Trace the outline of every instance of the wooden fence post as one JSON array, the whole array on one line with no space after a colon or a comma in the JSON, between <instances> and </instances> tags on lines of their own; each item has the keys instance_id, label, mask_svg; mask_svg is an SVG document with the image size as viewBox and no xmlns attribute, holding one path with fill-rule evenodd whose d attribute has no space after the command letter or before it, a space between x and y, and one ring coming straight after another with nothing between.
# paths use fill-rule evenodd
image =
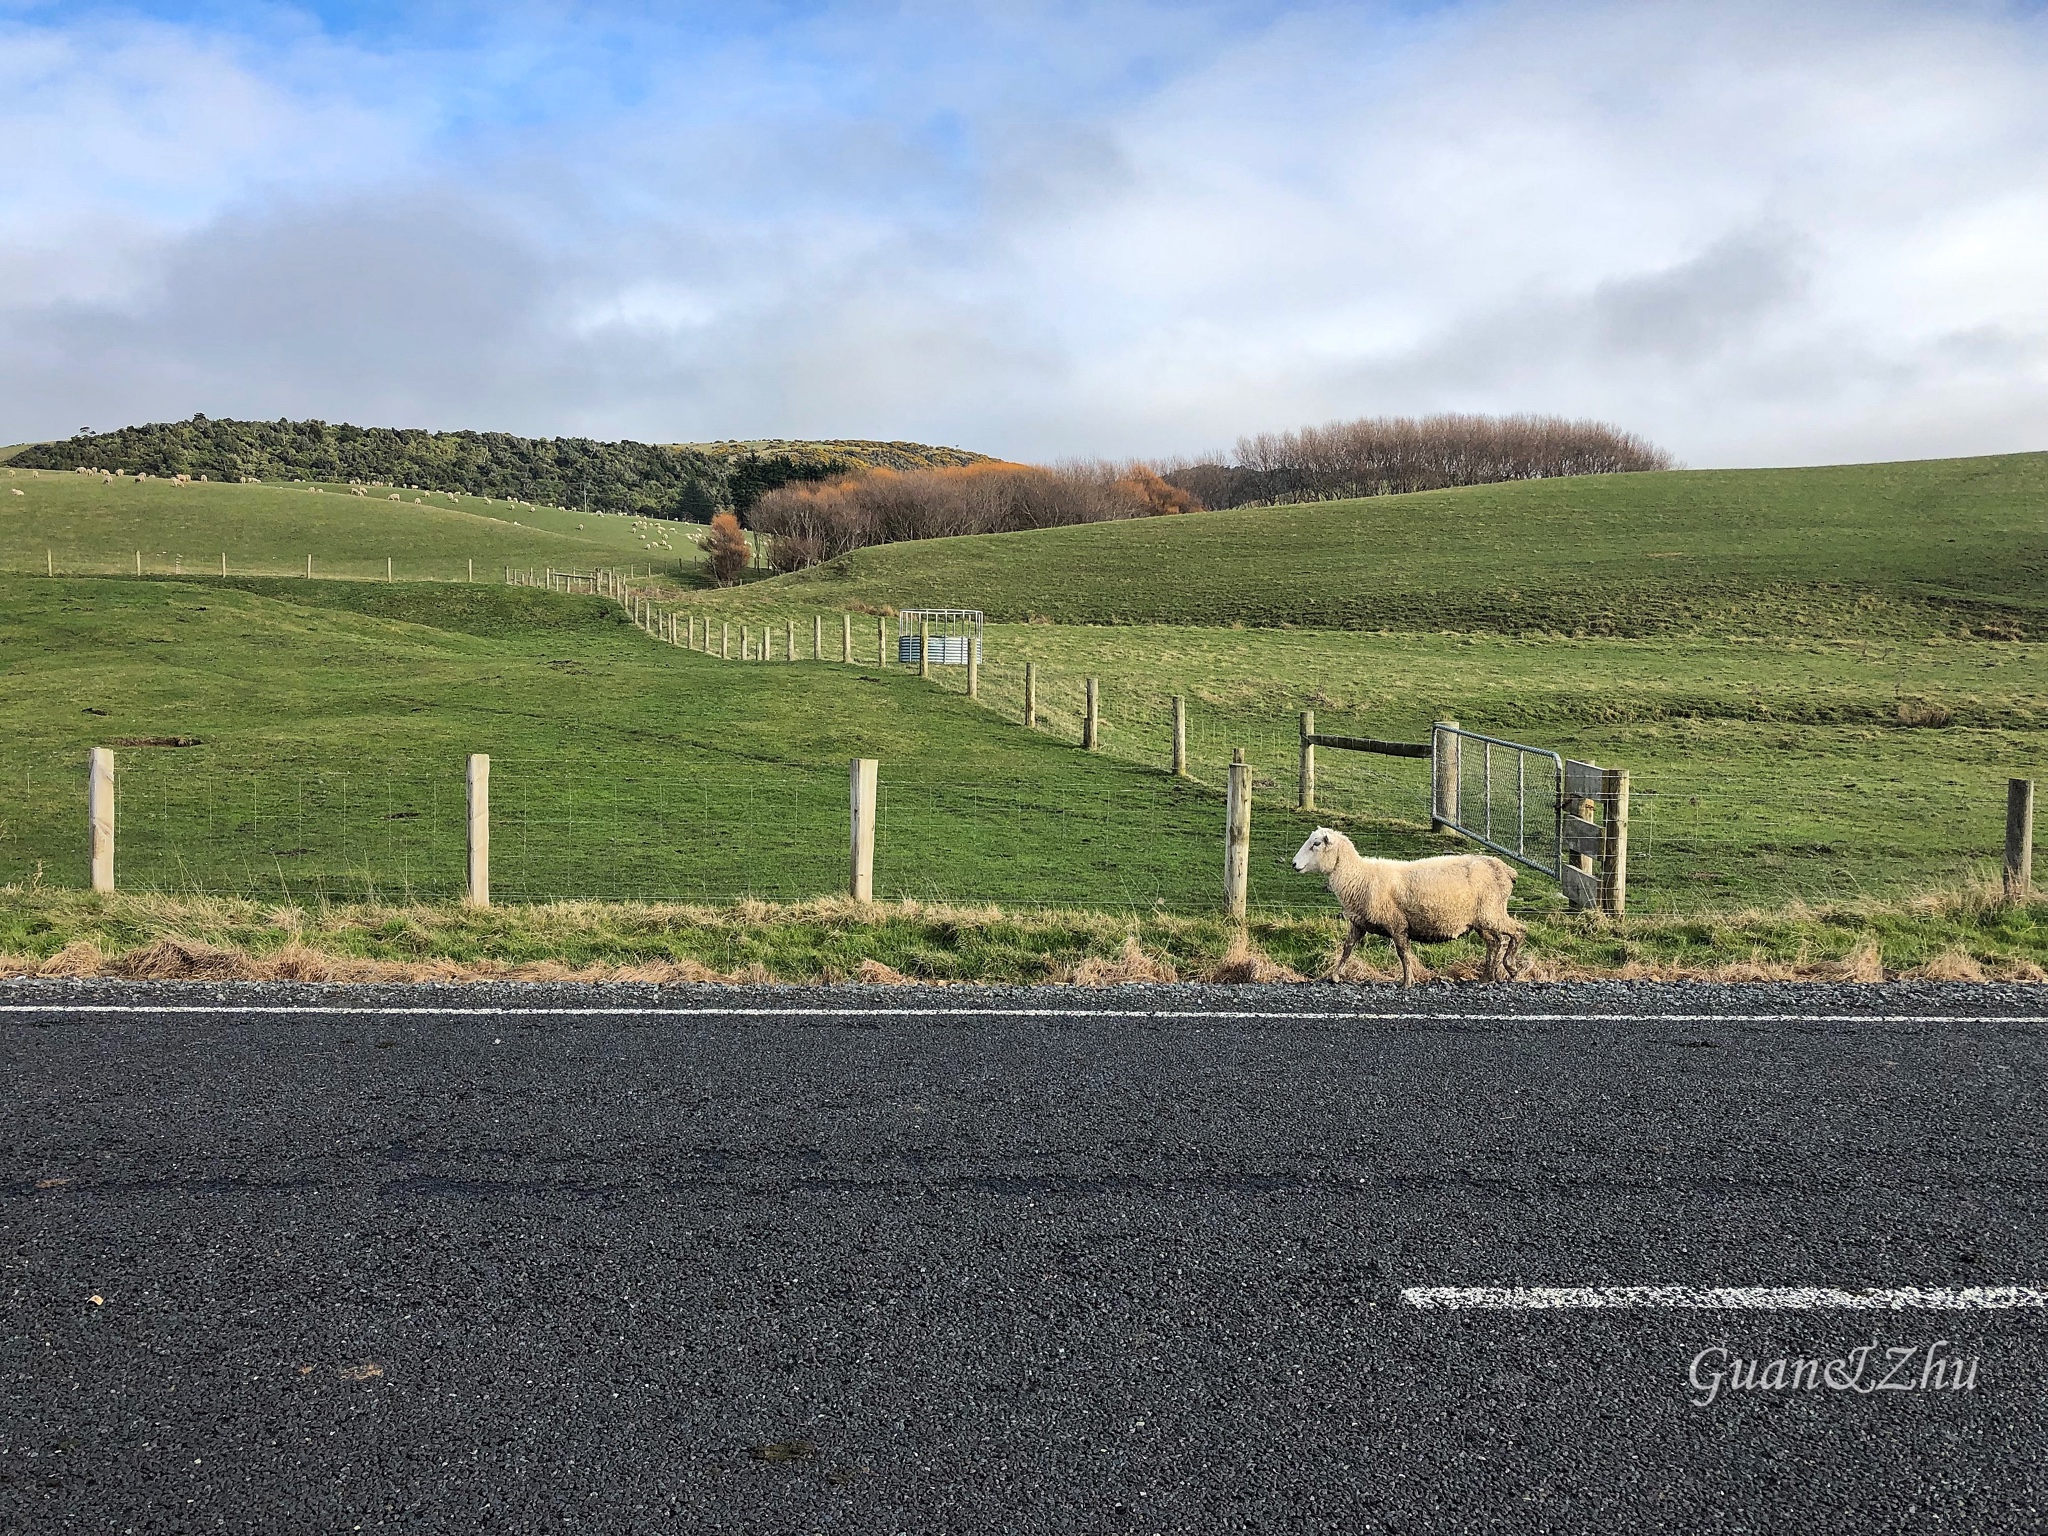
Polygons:
<instances>
[{"instance_id":1,"label":"wooden fence post","mask_svg":"<svg viewBox=\"0 0 2048 1536\"><path fill-rule=\"evenodd\" d=\"M309 580L314 576L314 561L313 556L309 554L307 558L306 567L306 575Z\"/></svg>"},{"instance_id":2,"label":"wooden fence post","mask_svg":"<svg viewBox=\"0 0 2048 1536\"><path fill-rule=\"evenodd\" d=\"M387 582L394 580L394 562L392 557L387 557Z\"/></svg>"},{"instance_id":3,"label":"wooden fence post","mask_svg":"<svg viewBox=\"0 0 2048 1536\"><path fill-rule=\"evenodd\" d=\"M813 660L817 662L823 662L823 621L822 614L816 614L814 618L814 647Z\"/></svg>"},{"instance_id":4,"label":"wooden fence post","mask_svg":"<svg viewBox=\"0 0 2048 1536\"><path fill-rule=\"evenodd\" d=\"M1315 807L1315 748L1313 742L1315 731L1315 716L1312 710L1301 712L1300 722L1299 777L1298 810L1313 811Z\"/></svg>"},{"instance_id":5,"label":"wooden fence post","mask_svg":"<svg viewBox=\"0 0 2048 1536\"><path fill-rule=\"evenodd\" d=\"M2033 843L2034 781L2026 779L2009 779L2004 857L2004 893L2007 901L2025 900L2031 891L2031 870Z\"/></svg>"},{"instance_id":6,"label":"wooden fence post","mask_svg":"<svg viewBox=\"0 0 2048 1536\"><path fill-rule=\"evenodd\" d=\"M850 612L843 612L842 617L842 664L852 664L852 621Z\"/></svg>"},{"instance_id":7,"label":"wooden fence post","mask_svg":"<svg viewBox=\"0 0 2048 1536\"><path fill-rule=\"evenodd\" d=\"M1024 672L1024 683L1023 722L1026 729L1035 729L1037 708L1037 671L1036 664L1027 661Z\"/></svg>"},{"instance_id":8,"label":"wooden fence post","mask_svg":"<svg viewBox=\"0 0 2048 1536\"><path fill-rule=\"evenodd\" d=\"M467 579L469 583L474 584L474 562L473 557L468 560L468 575Z\"/></svg>"},{"instance_id":9,"label":"wooden fence post","mask_svg":"<svg viewBox=\"0 0 2048 1536\"><path fill-rule=\"evenodd\" d=\"M1172 771L1175 777L1187 778L1186 753L1186 724L1185 697L1176 695L1172 700Z\"/></svg>"},{"instance_id":10,"label":"wooden fence post","mask_svg":"<svg viewBox=\"0 0 2048 1536\"><path fill-rule=\"evenodd\" d=\"M490 907L489 845L490 841L489 796L490 759L487 754L468 755L466 778L467 804L467 903L474 907Z\"/></svg>"},{"instance_id":11,"label":"wooden fence post","mask_svg":"<svg viewBox=\"0 0 2048 1536\"><path fill-rule=\"evenodd\" d=\"M1600 801L1602 821L1599 885L1599 909L1608 916L1624 916L1626 900L1626 872L1630 787L1629 771L1609 768L1602 771Z\"/></svg>"},{"instance_id":12,"label":"wooden fence post","mask_svg":"<svg viewBox=\"0 0 2048 1536\"><path fill-rule=\"evenodd\" d=\"M1563 861L1559 873L1561 887L1571 910L1605 910L1604 878L1598 863L1598 855L1605 850L1608 835L1604 825L1593 821L1601 812L1608 770L1567 758L1564 768L1562 817Z\"/></svg>"},{"instance_id":13,"label":"wooden fence post","mask_svg":"<svg viewBox=\"0 0 2048 1536\"><path fill-rule=\"evenodd\" d=\"M930 619L921 615L920 622L919 659L919 674L921 679L929 679L931 675L930 634Z\"/></svg>"},{"instance_id":14,"label":"wooden fence post","mask_svg":"<svg viewBox=\"0 0 2048 1536\"><path fill-rule=\"evenodd\" d=\"M786 652L785 661L794 662L797 658L796 621L790 617L786 622Z\"/></svg>"},{"instance_id":15,"label":"wooden fence post","mask_svg":"<svg viewBox=\"0 0 2048 1536\"><path fill-rule=\"evenodd\" d=\"M731 660L730 635L731 627L729 621L722 622L721 641L721 660Z\"/></svg>"},{"instance_id":16,"label":"wooden fence post","mask_svg":"<svg viewBox=\"0 0 2048 1536\"><path fill-rule=\"evenodd\" d=\"M967 667L967 695L970 700L978 700L981 640L978 634L969 634L967 641L968 648Z\"/></svg>"},{"instance_id":17,"label":"wooden fence post","mask_svg":"<svg viewBox=\"0 0 2048 1536\"><path fill-rule=\"evenodd\" d=\"M142 567L142 560L141 551L135 552L135 573L138 577L143 574ZM309 575L310 573L310 557L309 559Z\"/></svg>"},{"instance_id":18,"label":"wooden fence post","mask_svg":"<svg viewBox=\"0 0 2048 1536\"><path fill-rule=\"evenodd\" d=\"M1093 751L1097 749L1099 741L1099 679L1091 676L1086 679L1086 698L1082 746L1086 750Z\"/></svg>"},{"instance_id":19,"label":"wooden fence post","mask_svg":"<svg viewBox=\"0 0 2048 1536\"><path fill-rule=\"evenodd\" d=\"M228 576L227 556L224 552L221 557L221 574L224 579Z\"/></svg>"},{"instance_id":20,"label":"wooden fence post","mask_svg":"<svg viewBox=\"0 0 2048 1536\"><path fill-rule=\"evenodd\" d=\"M887 615L877 615L878 668L885 668L887 664Z\"/></svg>"},{"instance_id":21,"label":"wooden fence post","mask_svg":"<svg viewBox=\"0 0 2048 1536\"><path fill-rule=\"evenodd\" d=\"M873 866L876 826L876 802L878 790L878 759L857 759L851 764L850 785L850 895L855 901L868 902L873 900Z\"/></svg>"},{"instance_id":22,"label":"wooden fence post","mask_svg":"<svg viewBox=\"0 0 2048 1536\"><path fill-rule=\"evenodd\" d=\"M1458 818L1461 775L1461 745L1459 736L1444 733L1458 730L1458 720L1446 717L1437 721L1432 732L1432 790L1431 831L1436 832L1450 830Z\"/></svg>"},{"instance_id":23,"label":"wooden fence post","mask_svg":"<svg viewBox=\"0 0 2048 1536\"><path fill-rule=\"evenodd\" d=\"M1242 748L1236 748L1228 773L1224 895L1225 913L1240 922L1246 915L1251 817L1250 773Z\"/></svg>"},{"instance_id":24,"label":"wooden fence post","mask_svg":"<svg viewBox=\"0 0 2048 1536\"><path fill-rule=\"evenodd\" d=\"M95 893L109 893L115 890L115 754L107 748L92 748L89 755L88 807L90 834L90 886Z\"/></svg>"}]
</instances>

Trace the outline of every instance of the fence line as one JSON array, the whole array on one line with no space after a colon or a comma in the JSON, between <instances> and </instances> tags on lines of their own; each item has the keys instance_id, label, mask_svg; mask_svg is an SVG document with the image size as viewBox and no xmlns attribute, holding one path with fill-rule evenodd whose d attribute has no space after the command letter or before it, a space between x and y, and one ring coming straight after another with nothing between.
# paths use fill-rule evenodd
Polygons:
<instances>
[{"instance_id":1,"label":"fence line","mask_svg":"<svg viewBox=\"0 0 2048 1536\"><path fill-rule=\"evenodd\" d=\"M74 866L97 890L114 891L117 828L121 890L279 900L457 900L482 908L499 901L799 899L845 891L861 901L913 896L946 902L1217 911L1220 882L1225 912L1324 906L1319 889L1286 867L1301 829L1283 824L1254 835L1246 766L1238 763L1229 800L1177 791L1164 800L1143 779L1090 787L932 774L915 765L887 775L873 758L853 764L850 800L834 794L831 771L792 766L713 779L698 771L639 784L642 799L626 804L623 785L580 769L468 755L458 804L453 770L229 771L204 759L94 748L86 761L89 858ZM44 835L39 883L64 885L64 834ZM37 826L55 826L63 819L47 794L34 796ZM45 788L79 794L76 758L68 774L45 775ZM832 842L852 851L846 879L833 879ZM0 821L29 822L0 800ZM23 852L0 839L0 860Z\"/></svg>"}]
</instances>

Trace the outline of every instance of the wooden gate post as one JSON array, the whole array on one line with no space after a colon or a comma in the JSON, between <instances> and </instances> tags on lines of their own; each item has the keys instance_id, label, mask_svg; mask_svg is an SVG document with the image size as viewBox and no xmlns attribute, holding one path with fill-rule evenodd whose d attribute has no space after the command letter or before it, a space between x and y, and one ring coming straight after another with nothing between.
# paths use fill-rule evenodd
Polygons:
<instances>
[{"instance_id":1,"label":"wooden gate post","mask_svg":"<svg viewBox=\"0 0 2048 1536\"><path fill-rule=\"evenodd\" d=\"M1099 741L1099 679L1091 676L1086 679L1086 701L1082 744L1085 750L1093 751L1097 749Z\"/></svg>"},{"instance_id":2,"label":"wooden gate post","mask_svg":"<svg viewBox=\"0 0 2048 1536\"><path fill-rule=\"evenodd\" d=\"M2034 799L2034 781L2025 779L2010 779L2009 783L2004 854L2004 893L2007 900L2016 902L2026 899L2031 890Z\"/></svg>"},{"instance_id":3,"label":"wooden gate post","mask_svg":"<svg viewBox=\"0 0 2048 1536\"><path fill-rule=\"evenodd\" d=\"M1315 777L1316 771L1314 738L1315 732L1315 716L1312 710L1302 711L1300 718L1299 790L1298 810L1313 811L1315 807Z\"/></svg>"},{"instance_id":4,"label":"wooden gate post","mask_svg":"<svg viewBox=\"0 0 2048 1536\"><path fill-rule=\"evenodd\" d=\"M1594 819L1602 814L1609 772L1594 765L1567 758L1561 787L1562 857L1559 874L1562 891L1573 911L1605 911L1605 883L1599 856L1605 851L1609 834L1603 822Z\"/></svg>"},{"instance_id":5,"label":"wooden gate post","mask_svg":"<svg viewBox=\"0 0 2048 1536\"><path fill-rule=\"evenodd\" d=\"M930 617L921 616L919 634L919 675L921 679L929 679L931 675L930 630Z\"/></svg>"},{"instance_id":6,"label":"wooden gate post","mask_svg":"<svg viewBox=\"0 0 2048 1536\"><path fill-rule=\"evenodd\" d=\"M793 663L797 658L796 643L796 622L793 617L786 620L786 650L785 661Z\"/></svg>"},{"instance_id":7,"label":"wooden gate post","mask_svg":"<svg viewBox=\"0 0 2048 1536\"><path fill-rule=\"evenodd\" d=\"M822 614L816 614L814 618L814 647L813 660L819 662L823 661L823 619Z\"/></svg>"},{"instance_id":8,"label":"wooden gate post","mask_svg":"<svg viewBox=\"0 0 2048 1536\"><path fill-rule=\"evenodd\" d=\"M108 748L92 748L89 754L88 806L89 824L90 887L95 893L112 893L115 888L115 754Z\"/></svg>"},{"instance_id":9,"label":"wooden gate post","mask_svg":"<svg viewBox=\"0 0 2048 1536\"><path fill-rule=\"evenodd\" d=\"M885 668L887 664L887 615L877 615L878 662L878 668Z\"/></svg>"},{"instance_id":10,"label":"wooden gate post","mask_svg":"<svg viewBox=\"0 0 2048 1536\"><path fill-rule=\"evenodd\" d=\"M1605 915L1616 917L1624 915L1626 899L1626 874L1630 789L1629 771L1609 768L1602 771L1600 802L1602 820L1599 880L1599 909Z\"/></svg>"},{"instance_id":11,"label":"wooden gate post","mask_svg":"<svg viewBox=\"0 0 2048 1536\"><path fill-rule=\"evenodd\" d=\"M1246 915L1251 814L1250 773L1242 748L1236 748L1228 772L1224 894L1225 915L1241 921Z\"/></svg>"},{"instance_id":12,"label":"wooden gate post","mask_svg":"<svg viewBox=\"0 0 2048 1536\"><path fill-rule=\"evenodd\" d=\"M729 621L722 621L721 634L721 646L720 659L725 660L731 660L731 626Z\"/></svg>"},{"instance_id":13,"label":"wooden gate post","mask_svg":"<svg viewBox=\"0 0 2048 1536\"><path fill-rule=\"evenodd\" d=\"M868 902L873 900L873 863L875 847L876 803L878 784L878 759L857 759L851 764L850 783L850 895L855 901Z\"/></svg>"},{"instance_id":14,"label":"wooden gate post","mask_svg":"<svg viewBox=\"0 0 2048 1536\"><path fill-rule=\"evenodd\" d=\"M466 783L467 797L467 903L474 907L490 907L489 843L490 839L489 812L489 787L490 757L485 754L470 754L467 763Z\"/></svg>"},{"instance_id":15,"label":"wooden gate post","mask_svg":"<svg viewBox=\"0 0 2048 1536\"><path fill-rule=\"evenodd\" d=\"M1024 681L1023 723L1026 729L1035 729L1037 708L1037 668L1035 663L1027 662L1025 666Z\"/></svg>"},{"instance_id":16,"label":"wooden gate post","mask_svg":"<svg viewBox=\"0 0 2048 1536\"><path fill-rule=\"evenodd\" d=\"M972 700L978 700L979 688L980 648L981 644L979 635L970 634L967 641L968 647L967 670L967 697Z\"/></svg>"},{"instance_id":17,"label":"wooden gate post","mask_svg":"<svg viewBox=\"0 0 2048 1536\"><path fill-rule=\"evenodd\" d=\"M842 614L843 623L842 644L842 663L849 664L853 663L852 648L852 621L850 612L846 612Z\"/></svg>"},{"instance_id":18,"label":"wooden gate post","mask_svg":"<svg viewBox=\"0 0 2048 1536\"><path fill-rule=\"evenodd\" d=\"M1172 770L1175 777L1187 778L1186 752L1186 722L1185 697L1176 695L1172 700Z\"/></svg>"},{"instance_id":19,"label":"wooden gate post","mask_svg":"<svg viewBox=\"0 0 2048 1536\"><path fill-rule=\"evenodd\" d=\"M1436 832L1451 830L1458 818L1461 777L1461 742L1457 735L1444 733L1457 731L1459 722L1447 717L1437 721L1432 732L1432 792L1431 831Z\"/></svg>"}]
</instances>

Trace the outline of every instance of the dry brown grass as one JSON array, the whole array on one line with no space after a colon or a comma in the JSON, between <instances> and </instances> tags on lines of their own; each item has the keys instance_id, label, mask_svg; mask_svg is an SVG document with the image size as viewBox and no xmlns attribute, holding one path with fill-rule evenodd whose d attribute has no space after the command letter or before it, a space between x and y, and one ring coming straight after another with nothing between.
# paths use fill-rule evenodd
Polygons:
<instances>
[{"instance_id":1,"label":"dry brown grass","mask_svg":"<svg viewBox=\"0 0 2048 1536\"><path fill-rule=\"evenodd\" d=\"M1086 957L1059 978L1076 985L1099 986L1139 983L1170 983L1179 980L1178 970L1169 959L1152 955L1145 950L1134 932L1126 936L1120 953L1112 958L1094 956Z\"/></svg>"},{"instance_id":2,"label":"dry brown grass","mask_svg":"<svg viewBox=\"0 0 2048 1536\"><path fill-rule=\"evenodd\" d=\"M1273 961L1253 943L1244 928L1235 931L1225 954L1205 972L1200 979L1218 983L1253 983L1302 982L1308 979L1300 973Z\"/></svg>"}]
</instances>

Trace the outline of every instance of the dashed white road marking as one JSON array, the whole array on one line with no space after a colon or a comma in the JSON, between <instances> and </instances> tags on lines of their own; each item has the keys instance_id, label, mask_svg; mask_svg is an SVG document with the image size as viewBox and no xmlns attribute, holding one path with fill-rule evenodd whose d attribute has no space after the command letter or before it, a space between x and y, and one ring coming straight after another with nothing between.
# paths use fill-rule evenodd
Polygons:
<instances>
[{"instance_id":1,"label":"dashed white road marking","mask_svg":"<svg viewBox=\"0 0 2048 1536\"><path fill-rule=\"evenodd\" d=\"M1691 1013L1632 1012L1568 1013L1094 1008L730 1006L471 1006L304 1004L244 1004L224 1001L200 1004L0 1003L0 1015L201 1015L443 1017L574 1017L895 1019L900 1018L984 1018L1488 1023L1627 1022L1752 1024L1851 1023L1868 1024L2003 1024L2048 1025L2048 1009L2036 1014Z\"/></svg>"},{"instance_id":2,"label":"dashed white road marking","mask_svg":"<svg viewBox=\"0 0 2048 1536\"><path fill-rule=\"evenodd\" d=\"M1825 1287L1705 1287L1654 1285L1644 1286L1514 1287L1407 1287L1400 1293L1406 1305L1425 1310L1537 1311L1562 1310L1639 1309L1797 1311L1812 1310L1883 1311L1989 1311L2048 1307L2048 1290L2009 1286L1875 1288L1854 1290Z\"/></svg>"}]
</instances>

